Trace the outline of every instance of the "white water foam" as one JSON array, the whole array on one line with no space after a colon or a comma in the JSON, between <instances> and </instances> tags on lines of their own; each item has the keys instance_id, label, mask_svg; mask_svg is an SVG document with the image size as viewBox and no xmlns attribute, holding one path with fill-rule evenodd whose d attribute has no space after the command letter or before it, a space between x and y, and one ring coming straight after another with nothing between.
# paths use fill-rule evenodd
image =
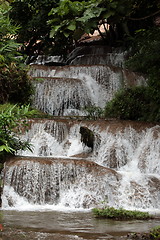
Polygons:
<instances>
[{"instance_id":1,"label":"white water foam","mask_svg":"<svg viewBox=\"0 0 160 240\"><path fill-rule=\"evenodd\" d=\"M64 206L64 204L60 203L56 205L52 204L43 204L45 205L29 203L28 200L23 197L19 196L14 190L13 187L5 186L3 190L4 192L2 199L3 204L1 209L3 210L7 210L26 211L59 211L63 212L78 211L90 211L90 209L79 208L71 207ZM11 207L8 203L9 200L10 198L10 202L11 200L13 205ZM9 198L8 200L8 196Z\"/></svg>"},{"instance_id":2,"label":"white water foam","mask_svg":"<svg viewBox=\"0 0 160 240\"><path fill-rule=\"evenodd\" d=\"M116 207L122 207L128 209L132 209L156 211L160 208L160 157L160 126L151 127L143 130L136 130L130 127L125 128L122 130L118 130L114 133L110 131L109 126L102 130L96 124L96 127L91 124L86 126L94 133L95 139L93 151L91 156L91 149L85 146L81 143L80 126L85 126L82 122L74 124L68 129L63 122L63 124L57 123L53 124L54 121L46 120L45 123L39 123L39 127L34 128L34 125L28 133L31 137L30 140L35 142L35 157L42 147L43 146L50 146L51 150L45 152L46 156L54 156L59 155L64 158L89 151L91 159L100 165L114 169L118 172L121 177L114 183L110 180L109 184L110 188L109 193L106 187L105 191L97 185L100 189L98 193L95 191L97 195L101 196L100 199L95 201L96 203L104 200L105 196L109 197L108 205ZM95 182L87 176L85 180L80 179L83 183L87 180L91 184L89 188L84 185L80 188L76 184L74 188L67 184L65 188L61 188L61 195L59 201L65 208L68 203L70 208L81 208L89 201L88 206L92 206L90 196L94 198L90 191L91 186L94 188L99 180L95 177ZM35 134L38 129L38 135ZM105 184L100 181L99 184ZM50 155L51 151L54 155ZM84 178L82 174L80 178ZM117 188L116 193L114 190ZM106 178L103 177L101 180ZM42 144L46 141L44 145Z\"/></svg>"},{"instance_id":3,"label":"white water foam","mask_svg":"<svg viewBox=\"0 0 160 240\"><path fill-rule=\"evenodd\" d=\"M12 166L6 166L5 173L5 181L2 199L2 209L15 208L26 208L30 208L33 204L33 208L40 205L43 207L53 206L74 209L82 209L80 208L89 209L94 207L107 197L110 201L116 195L111 193L116 189L117 178L114 174L108 170L101 175L96 171L101 170L101 167L96 166L92 169L93 163L81 161L76 163L75 160L68 159L64 160L58 159L50 161L48 165L48 159L42 159L43 163L39 158L39 162L30 160L30 161L24 160L26 161L21 160L16 164ZM112 180L113 188L109 185Z\"/></svg>"},{"instance_id":4,"label":"white water foam","mask_svg":"<svg viewBox=\"0 0 160 240\"><path fill-rule=\"evenodd\" d=\"M92 99L88 90L84 85L82 81L78 79L52 78L54 79L44 79L43 81L35 83L35 94L33 99L33 103L34 107L35 107L46 113L57 116L60 116L68 114L75 115L77 114L84 115L83 111L82 111L86 106L91 105L93 104Z\"/></svg>"},{"instance_id":5,"label":"white water foam","mask_svg":"<svg viewBox=\"0 0 160 240\"><path fill-rule=\"evenodd\" d=\"M27 140L31 143L32 151L28 150L24 151L20 151L19 150L18 155L29 156L57 156L70 157L77 154L91 152L91 148L88 147L84 145L81 141L81 136L79 131L80 129L80 125L76 124L69 129L68 129L66 125L60 122L52 121L47 121L40 123L35 123L31 124L31 129L28 130L22 137L23 140Z\"/></svg>"}]
</instances>

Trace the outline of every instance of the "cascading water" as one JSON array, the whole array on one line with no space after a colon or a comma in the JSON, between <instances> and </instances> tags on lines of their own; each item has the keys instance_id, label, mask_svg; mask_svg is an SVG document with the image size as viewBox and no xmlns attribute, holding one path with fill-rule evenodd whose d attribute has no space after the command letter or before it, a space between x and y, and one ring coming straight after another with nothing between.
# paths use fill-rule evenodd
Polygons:
<instances>
[{"instance_id":1,"label":"cascading water","mask_svg":"<svg viewBox=\"0 0 160 240\"><path fill-rule=\"evenodd\" d=\"M34 123L36 122L31 122L31 128L30 130L26 132L26 134L22 136L22 139L29 141L33 147L33 152L29 151L29 150L21 152L18 154L25 156L59 156L68 157L82 153L86 152L86 153L91 151L92 150L88 147L83 145L80 138L79 128L79 124L73 124L72 128L70 125L65 122L50 120L47 120Z\"/></svg>"},{"instance_id":2,"label":"cascading water","mask_svg":"<svg viewBox=\"0 0 160 240\"><path fill-rule=\"evenodd\" d=\"M111 189L110 182L114 183L116 189L117 178L118 180L118 174L112 170L104 168L92 162L79 159L70 159L66 160L60 158L56 159L50 158L25 158L25 162L22 158L18 158L15 163L14 161L7 165L5 175L5 183L3 201L3 207L13 206L19 208L23 202L31 204L42 205L47 204L54 208L53 206L61 207L80 208L89 208L95 206L99 202L106 198L110 199L110 196L115 196L115 189ZM17 199L17 193L19 196Z\"/></svg>"},{"instance_id":3,"label":"cascading water","mask_svg":"<svg viewBox=\"0 0 160 240\"><path fill-rule=\"evenodd\" d=\"M111 206L118 207L123 207L127 209L153 210L155 211L160 209L160 150L160 126L147 123L119 121L111 120L91 121L73 120L69 117L63 117L63 119L45 120L46 119L30 120L30 128L22 137L30 142L33 147L33 152L27 151L19 152L23 157L18 156L6 163L4 174L4 187L2 199L2 208L6 209L10 208L23 209L39 208L46 207L50 209L59 208L79 209L84 208L89 209L96 206L100 206L102 201ZM31 65L30 75L36 78L40 78L35 80L35 94L33 97L33 105L45 112L57 116L80 116L84 115L84 108L92 105L103 108L107 101L111 100L116 92L121 88L136 85L145 85L146 81L143 77L115 66L99 65L83 65L58 67L52 66Z\"/></svg>"},{"instance_id":4,"label":"cascading water","mask_svg":"<svg viewBox=\"0 0 160 240\"><path fill-rule=\"evenodd\" d=\"M38 109L49 114L57 116L68 115L83 115L83 110L85 106L89 106L94 104L94 99L90 97L91 93L90 95L89 89L86 89L82 81L78 79L56 78L44 78L43 81L37 82L36 84L36 88L35 97L33 103L34 106Z\"/></svg>"},{"instance_id":5,"label":"cascading water","mask_svg":"<svg viewBox=\"0 0 160 240\"><path fill-rule=\"evenodd\" d=\"M82 46L78 47L72 51L69 55L67 60L67 64L72 65L100 65L98 64L110 65L119 67L123 67L124 66L124 62L127 52L120 49L115 49L111 47L104 46L100 46L96 45L98 46Z\"/></svg>"},{"instance_id":6,"label":"cascading water","mask_svg":"<svg viewBox=\"0 0 160 240\"><path fill-rule=\"evenodd\" d=\"M101 108L105 107L106 102L110 101L118 90L124 87L127 87L131 85L143 85L147 83L144 78L135 74L122 69L105 65L90 65L55 67L48 67L39 65L33 66L29 74L35 78L41 78L35 82L35 94L33 100L33 105L37 108L49 114L58 116L71 115L84 116L84 108L88 107L93 105Z\"/></svg>"},{"instance_id":7,"label":"cascading water","mask_svg":"<svg viewBox=\"0 0 160 240\"><path fill-rule=\"evenodd\" d=\"M133 122L123 123L119 122L115 123L106 121L93 122L89 121L61 120L43 120L45 121L33 122L29 131L22 137L29 140L34 145L34 149L33 153L26 152L20 153L24 156L30 155L29 161L20 160L6 167L3 207L15 205L17 208L19 203L14 204L17 197L14 192L18 193L21 198L20 202L25 199L31 204L49 204L49 206L56 206L76 208L89 208L99 205L102 201L106 201L110 206L128 208L126 209L155 210L160 209L160 179L159 175L160 169L159 161L160 157L160 126L134 126ZM82 126L92 131L94 135L94 147L92 149L82 144L80 130ZM36 160L35 156L41 156L41 158ZM34 187L31 179L34 179L35 189ZM49 194L45 199L45 192ZM57 159L53 159L56 155ZM30 187L26 184L30 183ZM53 197L54 193L57 196Z\"/></svg>"}]
</instances>

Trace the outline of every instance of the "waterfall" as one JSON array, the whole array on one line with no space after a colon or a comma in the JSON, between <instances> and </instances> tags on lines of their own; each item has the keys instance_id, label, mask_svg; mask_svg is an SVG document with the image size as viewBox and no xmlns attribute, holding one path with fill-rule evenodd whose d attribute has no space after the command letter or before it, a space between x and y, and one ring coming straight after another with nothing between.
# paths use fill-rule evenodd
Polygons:
<instances>
[{"instance_id":1,"label":"waterfall","mask_svg":"<svg viewBox=\"0 0 160 240\"><path fill-rule=\"evenodd\" d=\"M72 66L56 67L54 66L50 67L38 65L36 66L33 65L30 71L30 75L39 79L35 83L35 94L33 98L33 105L37 108L49 114L57 116L64 116L69 115L84 116L84 108L88 107L93 105L101 108L105 108L106 102L110 101L118 90L124 87L128 87L134 85L145 85L146 81L143 76L140 76L135 73L132 73L126 70L117 67L113 67L105 65L90 65Z\"/></svg>"},{"instance_id":2,"label":"waterfall","mask_svg":"<svg viewBox=\"0 0 160 240\"><path fill-rule=\"evenodd\" d=\"M82 144L79 129L80 125L76 123L75 124L69 121L44 120L46 121L42 121L36 122L32 121L30 124L30 128L22 137L22 139L30 142L33 147L33 151L32 152L28 150L27 151L19 152L20 155L27 156L59 156L68 157L73 156L79 154L83 152L87 153L91 151L92 150L88 147Z\"/></svg>"},{"instance_id":3,"label":"waterfall","mask_svg":"<svg viewBox=\"0 0 160 240\"><path fill-rule=\"evenodd\" d=\"M70 65L91 65L101 64L105 65L105 64L114 66L119 67L123 67L124 63L124 59L125 53L107 53L109 54L104 54L100 55L90 54L86 55L86 54L75 57L72 61L71 59Z\"/></svg>"},{"instance_id":4,"label":"waterfall","mask_svg":"<svg viewBox=\"0 0 160 240\"><path fill-rule=\"evenodd\" d=\"M36 108L41 110L42 111L51 115L59 116L66 115L83 115L83 109L87 106L93 105L94 104L94 100L90 95L89 89L88 89L84 86L83 82L78 79L58 78L44 78L44 80L36 83L36 90L34 99L33 104Z\"/></svg>"},{"instance_id":5,"label":"waterfall","mask_svg":"<svg viewBox=\"0 0 160 240\"><path fill-rule=\"evenodd\" d=\"M24 203L44 205L45 204L64 207L77 208L91 208L106 198L113 201L112 196L116 196L115 193L116 184L118 180L118 174L112 170L104 168L90 161L66 159L68 160L61 159L45 158L25 158L25 162L22 158L17 158L16 162L12 161L6 166L5 173L5 184L3 198L3 207L21 207ZM111 181L115 187L111 189Z\"/></svg>"},{"instance_id":6,"label":"waterfall","mask_svg":"<svg viewBox=\"0 0 160 240\"><path fill-rule=\"evenodd\" d=\"M124 62L127 52L122 50L123 49L115 49L111 47L105 46L100 46L96 45L98 46L82 46L78 47L71 52L68 57L67 62L68 64L73 65L94 65L92 64L99 65L99 64L110 65L119 67L123 67L124 66Z\"/></svg>"},{"instance_id":7,"label":"waterfall","mask_svg":"<svg viewBox=\"0 0 160 240\"><path fill-rule=\"evenodd\" d=\"M150 123L113 120L85 120L85 113L84 109L89 106L93 106L104 108L106 103L111 100L119 89L140 85L146 85L146 79L140 75L119 67L122 65L124 55L120 52L116 54L112 51L105 53L105 57L100 59L104 52L97 48L93 51L89 48L80 49L80 52L71 54L67 64L76 64L78 65L56 66L32 65L29 74L34 78L35 92L33 99L33 106L44 112L56 117L49 119L30 119L28 130L20 136L22 140L26 140L31 143L32 151L19 151L16 156L8 161L5 166L4 173L4 184L2 200L2 209L19 209L17 210L36 209L89 209L99 206L103 206L102 202L112 207L148 211L160 211L160 125ZM105 64L97 64L97 58L93 62L88 62L86 54L90 56L99 52L99 63L103 60ZM74 116L82 116L79 118Z\"/></svg>"},{"instance_id":8,"label":"waterfall","mask_svg":"<svg viewBox=\"0 0 160 240\"><path fill-rule=\"evenodd\" d=\"M43 205L50 204L48 205L76 208L90 208L94 206L100 205L102 201L106 201L110 206L121 207L128 209L153 210L160 208L160 176L159 178L160 166L159 162L160 156L160 125L154 126L151 124L144 124L131 122L111 121L78 121L64 119L66 120L44 120L32 121L28 132L23 135L23 139L29 140L32 144L34 148L32 153L27 151L19 154L26 156L31 155L23 162L23 158L10 164L6 167L4 195L4 208L9 204L18 207L15 203L16 193L22 198L29 203ZM84 145L81 140L80 128L83 126L92 131L94 135L94 145L93 149ZM54 193L49 191L49 189L54 189ZM48 191L50 196L45 197L47 193ZM65 178L64 181L56 180ZM111 175L108 179L108 171ZM34 179L34 187L31 179ZM55 190L57 185L59 190ZM10 204L11 199L14 204Z\"/></svg>"}]
</instances>

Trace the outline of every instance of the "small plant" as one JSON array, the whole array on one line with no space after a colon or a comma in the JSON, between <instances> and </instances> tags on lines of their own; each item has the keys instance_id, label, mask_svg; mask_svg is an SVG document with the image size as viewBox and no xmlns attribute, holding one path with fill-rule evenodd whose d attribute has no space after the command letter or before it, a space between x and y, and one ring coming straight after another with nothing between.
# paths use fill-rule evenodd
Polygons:
<instances>
[{"instance_id":1,"label":"small plant","mask_svg":"<svg viewBox=\"0 0 160 240\"><path fill-rule=\"evenodd\" d=\"M123 208L116 209L112 207L106 207L104 208L95 208L92 210L95 216L96 217L103 218L107 218L120 220L137 219L141 219L143 220L151 218L151 217L148 212L132 211L123 209Z\"/></svg>"},{"instance_id":2,"label":"small plant","mask_svg":"<svg viewBox=\"0 0 160 240\"><path fill-rule=\"evenodd\" d=\"M104 118L103 117L104 112L102 108L92 105L87 107L83 110L87 113L86 114L87 119L91 120L95 120L100 118Z\"/></svg>"},{"instance_id":3,"label":"small plant","mask_svg":"<svg viewBox=\"0 0 160 240\"><path fill-rule=\"evenodd\" d=\"M160 239L160 226L156 226L158 227L153 228L150 232L151 239L158 239L156 240Z\"/></svg>"},{"instance_id":4,"label":"small plant","mask_svg":"<svg viewBox=\"0 0 160 240\"><path fill-rule=\"evenodd\" d=\"M6 159L6 156L10 155L14 155L18 150L23 150L27 149L31 150L30 144L26 141L21 141L19 137L18 136L20 132L21 129L27 127L27 117L30 117L34 112L31 110L30 112L29 106L23 106L19 107L15 105L5 105L6 107L4 110L4 106L1 106L0 111L0 160L2 164Z\"/></svg>"}]
</instances>

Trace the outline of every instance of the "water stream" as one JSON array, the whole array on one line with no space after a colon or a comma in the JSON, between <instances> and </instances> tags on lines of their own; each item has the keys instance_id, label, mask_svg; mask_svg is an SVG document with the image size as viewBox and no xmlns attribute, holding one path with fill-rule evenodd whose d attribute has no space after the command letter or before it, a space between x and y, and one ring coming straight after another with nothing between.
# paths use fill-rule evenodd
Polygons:
<instances>
[{"instance_id":1,"label":"water stream","mask_svg":"<svg viewBox=\"0 0 160 240\"><path fill-rule=\"evenodd\" d=\"M128 240L127 233L142 232L140 233L147 232L152 228L159 225L160 221L155 219L143 222L144 221L117 221L102 219L98 219L94 218L91 212L83 212L81 211L77 212L57 210L58 211L3 211L3 223L5 227L5 230L2 234L1 239L6 240L24 240L22 239L30 240L32 239L43 240L99 240L113 239L120 240L118 239Z\"/></svg>"}]
</instances>

